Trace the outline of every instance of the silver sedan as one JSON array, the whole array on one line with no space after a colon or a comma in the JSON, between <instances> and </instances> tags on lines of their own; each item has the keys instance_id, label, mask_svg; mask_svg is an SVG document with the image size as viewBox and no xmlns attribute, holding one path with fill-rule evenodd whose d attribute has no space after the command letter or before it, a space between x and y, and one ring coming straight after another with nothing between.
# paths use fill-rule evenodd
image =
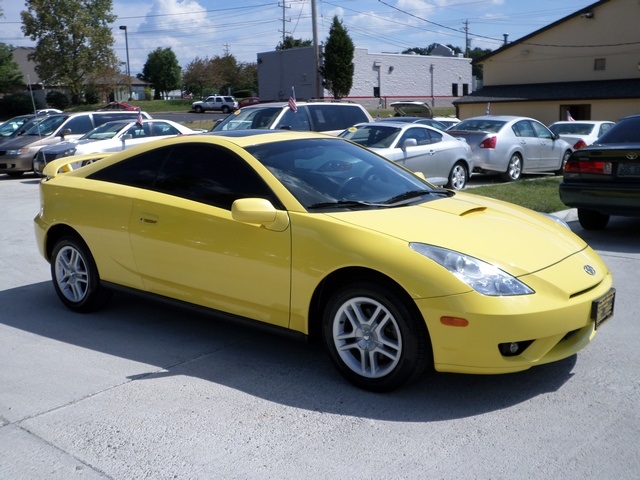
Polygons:
<instances>
[{"instance_id":1,"label":"silver sedan","mask_svg":"<svg viewBox=\"0 0 640 480\"><path fill-rule=\"evenodd\" d=\"M534 119L524 117L488 115L466 119L447 131L452 136L466 139L473 151L476 170L485 173L500 173L505 180L512 181L519 179L522 173L530 173L553 172L560 175L566 162L572 151L571 145L549 130L545 125Z\"/></svg>"},{"instance_id":2,"label":"silver sedan","mask_svg":"<svg viewBox=\"0 0 640 480\"><path fill-rule=\"evenodd\" d=\"M443 185L455 190L460 190L465 187L470 174L473 169L473 162L471 149L467 143L435 128L420 124L401 122L386 121L359 124L342 132L340 136L366 147L374 152L399 164L414 172L421 172L429 182L435 185Z\"/></svg>"}]
</instances>

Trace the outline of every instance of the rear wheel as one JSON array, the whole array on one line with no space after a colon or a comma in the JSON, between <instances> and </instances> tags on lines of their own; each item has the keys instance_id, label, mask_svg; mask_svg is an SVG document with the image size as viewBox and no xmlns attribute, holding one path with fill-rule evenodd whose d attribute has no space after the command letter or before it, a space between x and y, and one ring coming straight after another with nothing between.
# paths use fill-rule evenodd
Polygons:
<instances>
[{"instance_id":1,"label":"rear wheel","mask_svg":"<svg viewBox=\"0 0 640 480\"><path fill-rule=\"evenodd\" d=\"M53 249L51 263L51 274L56 292L63 303L71 310L83 313L94 311L102 307L110 296L110 292L105 290L101 286L98 271L92 256L88 248L80 239L74 236L68 236L58 240Z\"/></svg>"},{"instance_id":2,"label":"rear wheel","mask_svg":"<svg viewBox=\"0 0 640 480\"><path fill-rule=\"evenodd\" d=\"M446 186L454 190L462 190L466 185L468 178L468 173L465 167L462 162L457 162L453 167L450 173L448 178L448 182Z\"/></svg>"},{"instance_id":3,"label":"rear wheel","mask_svg":"<svg viewBox=\"0 0 640 480\"><path fill-rule=\"evenodd\" d=\"M582 227L587 230L601 230L605 228L609 222L610 216L602 213L591 210L586 209L578 208L578 216L579 222Z\"/></svg>"},{"instance_id":4,"label":"rear wheel","mask_svg":"<svg viewBox=\"0 0 640 480\"><path fill-rule=\"evenodd\" d=\"M515 181L519 179L522 173L523 167L523 162L522 158L519 153L514 153L510 158L506 172L502 175L505 180L510 181Z\"/></svg>"},{"instance_id":5,"label":"rear wheel","mask_svg":"<svg viewBox=\"0 0 640 480\"><path fill-rule=\"evenodd\" d=\"M408 306L403 298L392 290L370 282L357 282L342 288L334 294L328 303L323 316L323 338L331 360L345 379L363 389L379 392L390 391L399 387L409 380L423 373L428 365L428 355L430 351L429 337L423 319Z\"/></svg>"}]
</instances>

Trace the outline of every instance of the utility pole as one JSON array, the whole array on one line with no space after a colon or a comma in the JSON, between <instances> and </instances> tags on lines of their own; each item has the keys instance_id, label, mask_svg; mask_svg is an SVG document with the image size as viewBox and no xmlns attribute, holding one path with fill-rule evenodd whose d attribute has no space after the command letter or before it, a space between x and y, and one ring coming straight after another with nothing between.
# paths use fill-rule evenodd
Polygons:
<instances>
[{"instance_id":1,"label":"utility pole","mask_svg":"<svg viewBox=\"0 0 640 480\"><path fill-rule=\"evenodd\" d=\"M465 53L465 57L469 59L470 53L470 48L469 27L469 23L468 19L464 22L465 28L465 46L466 44Z\"/></svg>"},{"instance_id":2,"label":"utility pole","mask_svg":"<svg viewBox=\"0 0 640 480\"><path fill-rule=\"evenodd\" d=\"M315 70L315 98L318 99L324 98L323 93L320 74L320 55L318 37L317 12L316 11L316 0L311 0L312 10L313 43L314 56Z\"/></svg>"},{"instance_id":3,"label":"utility pole","mask_svg":"<svg viewBox=\"0 0 640 480\"><path fill-rule=\"evenodd\" d=\"M291 8L291 6L287 6L286 4L286 0L283 0L282 7L283 11L282 16L282 45L284 46L287 33L291 33L292 32L287 32L285 27L286 26L286 22L291 22L291 18L287 20L285 16L286 8ZM280 6L280 4L277 5Z\"/></svg>"},{"instance_id":4,"label":"utility pole","mask_svg":"<svg viewBox=\"0 0 640 480\"><path fill-rule=\"evenodd\" d=\"M224 43L223 46L224 46L225 56L229 56L229 50L230 44L228 43Z\"/></svg>"}]
</instances>

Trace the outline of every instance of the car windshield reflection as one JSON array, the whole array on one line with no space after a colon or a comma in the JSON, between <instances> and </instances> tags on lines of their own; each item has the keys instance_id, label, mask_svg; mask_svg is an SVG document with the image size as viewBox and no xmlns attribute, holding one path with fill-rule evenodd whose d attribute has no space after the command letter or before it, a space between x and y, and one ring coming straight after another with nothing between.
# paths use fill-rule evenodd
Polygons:
<instances>
[{"instance_id":1,"label":"car windshield reflection","mask_svg":"<svg viewBox=\"0 0 640 480\"><path fill-rule=\"evenodd\" d=\"M312 141L306 140L295 140L286 142L268 143L246 149L265 165L270 171L306 209L311 210L375 208L397 206L391 199L405 199L400 204L418 203L440 197L428 194L442 192L395 164L359 146L336 139L316 139Z\"/></svg>"}]
</instances>

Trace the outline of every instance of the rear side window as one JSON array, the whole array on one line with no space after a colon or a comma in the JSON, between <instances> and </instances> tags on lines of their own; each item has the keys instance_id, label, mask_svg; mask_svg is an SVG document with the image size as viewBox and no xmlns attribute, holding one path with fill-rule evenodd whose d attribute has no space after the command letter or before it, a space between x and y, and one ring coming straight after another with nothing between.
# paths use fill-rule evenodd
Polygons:
<instances>
[{"instance_id":1,"label":"rear side window","mask_svg":"<svg viewBox=\"0 0 640 480\"><path fill-rule=\"evenodd\" d=\"M72 134L83 134L93 130L94 127L89 116L90 115L79 115L81 116L72 117L61 127L64 129L70 129Z\"/></svg>"},{"instance_id":2,"label":"rear side window","mask_svg":"<svg viewBox=\"0 0 640 480\"><path fill-rule=\"evenodd\" d=\"M314 131L322 131L343 130L358 123L369 121L364 111L355 105L336 104L334 105L307 105Z\"/></svg>"}]
</instances>

